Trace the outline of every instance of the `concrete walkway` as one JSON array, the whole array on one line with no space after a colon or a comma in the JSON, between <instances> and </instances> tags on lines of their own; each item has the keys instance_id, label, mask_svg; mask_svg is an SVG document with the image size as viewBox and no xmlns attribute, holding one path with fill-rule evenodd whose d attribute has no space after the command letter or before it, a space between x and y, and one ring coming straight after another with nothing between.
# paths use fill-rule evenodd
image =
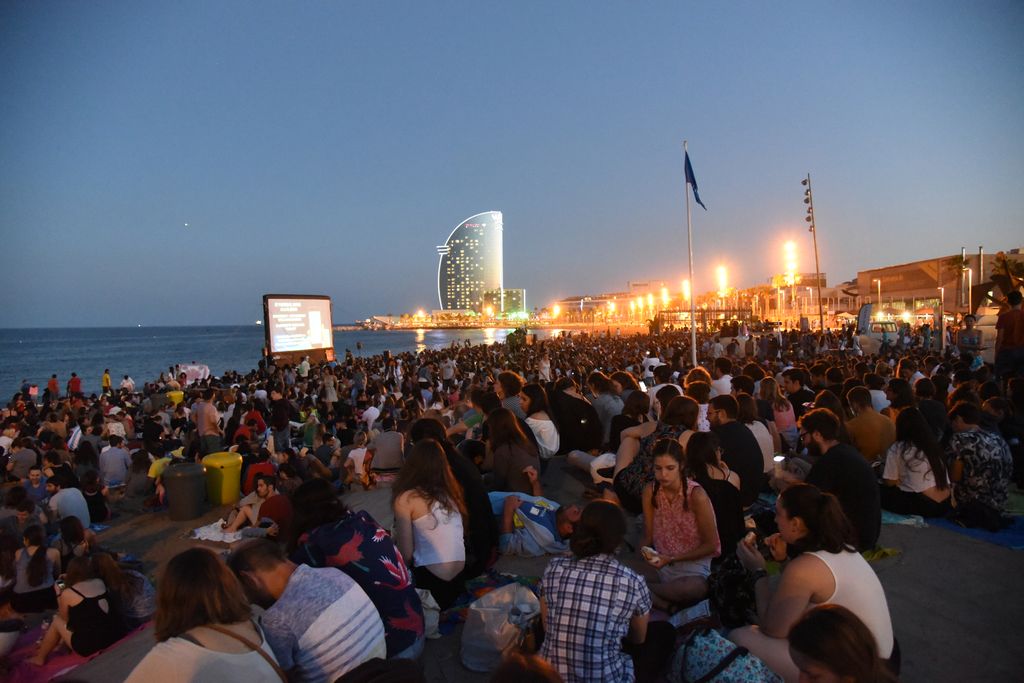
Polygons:
<instances>
[{"instance_id":1,"label":"concrete walkway","mask_svg":"<svg viewBox=\"0 0 1024 683\"><path fill-rule=\"evenodd\" d=\"M903 526L883 526L880 545L901 549L901 555L873 563L886 592L903 658L902 682L908 683L946 681L1019 681L1024 667L1024 633L1015 617L1024 615L1024 554L935 527L921 529ZM187 530L216 520L225 510L216 508L197 520L185 523L171 522L165 513L148 513L119 520L99 537L104 546L133 553L144 561L147 573L155 574L158 567L176 553L197 543L186 538ZM459 661L461 626L455 634L428 642L423 660L428 682L487 682L488 676L467 671ZM73 672L74 680L101 683L123 679L149 647L144 638L105 654ZM583 485L557 461L548 469L543 481L549 496L565 503L582 502ZM348 498L349 506L367 509L386 525L390 520L389 491L358 493ZM548 560L502 557L495 569L509 573L540 576ZM209 547L226 550L223 544L207 543ZM632 564L636 558L620 558Z\"/></svg>"}]
</instances>

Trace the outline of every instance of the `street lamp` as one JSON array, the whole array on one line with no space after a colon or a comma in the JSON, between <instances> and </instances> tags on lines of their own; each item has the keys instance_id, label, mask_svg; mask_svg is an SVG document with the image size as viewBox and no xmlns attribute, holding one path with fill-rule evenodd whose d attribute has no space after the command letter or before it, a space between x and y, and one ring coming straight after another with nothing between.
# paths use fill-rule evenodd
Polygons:
<instances>
[{"instance_id":1,"label":"street lamp","mask_svg":"<svg viewBox=\"0 0 1024 683\"><path fill-rule=\"evenodd\" d=\"M881 310L881 302L882 304L881 295L881 278L876 278L871 281L877 284L877 304L880 314Z\"/></svg>"},{"instance_id":2,"label":"street lamp","mask_svg":"<svg viewBox=\"0 0 1024 683\"><path fill-rule=\"evenodd\" d=\"M558 304L554 304L552 308L552 314L555 319L559 317L561 310L560 306Z\"/></svg>"},{"instance_id":3,"label":"street lamp","mask_svg":"<svg viewBox=\"0 0 1024 683\"><path fill-rule=\"evenodd\" d=\"M691 300L691 288L689 279L684 279L682 282L682 294L685 301L688 302Z\"/></svg>"},{"instance_id":4,"label":"street lamp","mask_svg":"<svg viewBox=\"0 0 1024 683\"><path fill-rule=\"evenodd\" d=\"M944 287L940 286L938 289L940 296L939 316L937 321L933 320L933 324L935 324L940 338L940 352L944 354L945 350L945 340L944 315Z\"/></svg>"},{"instance_id":5,"label":"street lamp","mask_svg":"<svg viewBox=\"0 0 1024 683\"><path fill-rule=\"evenodd\" d=\"M820 333L824 334L824 312L821 295L821 276L818 253L816 225L813 201L813 197L810 174L808 173L806 178L800 182L806 188L805 193L804 203L808 206L805 221L810 223L809 231L812 233L815 257L816 281L818 301Z\"/></svg>"}]
</instances>

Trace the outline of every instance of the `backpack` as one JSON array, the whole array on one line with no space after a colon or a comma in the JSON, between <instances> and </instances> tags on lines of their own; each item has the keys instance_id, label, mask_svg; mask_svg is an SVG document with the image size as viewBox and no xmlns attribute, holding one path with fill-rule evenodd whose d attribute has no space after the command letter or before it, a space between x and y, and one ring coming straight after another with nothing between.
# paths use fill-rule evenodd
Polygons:
<instances>
[{"instance_id":1,"label":"backpack","mask_svg":"<svg viewBox=\"0 0 1024 683\"><path fill-rule=\"evenodd\" d=\"M764 663L745 648L734 644L712 629L703 629L693 633L679 649L673 659L668 675L669 683L782 683L782 678L770 670Z\"/></svg>"}]
</instances>

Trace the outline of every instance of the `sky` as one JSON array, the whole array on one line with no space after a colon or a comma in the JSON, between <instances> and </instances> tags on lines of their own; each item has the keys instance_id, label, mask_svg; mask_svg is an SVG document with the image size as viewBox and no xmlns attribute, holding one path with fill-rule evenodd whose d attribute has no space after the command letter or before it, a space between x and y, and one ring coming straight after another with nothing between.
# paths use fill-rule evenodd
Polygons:
<instances>
[{"instance_id":1,"label":"sky","mask_svg":"<svg viewBox=\"0 0 1024 683\"><path fill-rule=\"evenodd\" d=\"M727 265L731 285L753 286L782 270L782 242L797 240L801 272L815 269L800 179L812 174L822 269L833 284L866 269L985 247L988 252L1024 244L1024 3L931 1L834 3L526 2L57 2L0 2L0 327L238 324L261 318L264 293L313 293L333 296L335 322L436 307L437 246L461 220L488 209L504 212L504 286L526 288L528 306L544 306L563 296L624 290L629 280L682 281L687 257L682 142L685 138L706 210L692 205L697 293L714 289L714 267Z\"/></svg>"}]
</instances>

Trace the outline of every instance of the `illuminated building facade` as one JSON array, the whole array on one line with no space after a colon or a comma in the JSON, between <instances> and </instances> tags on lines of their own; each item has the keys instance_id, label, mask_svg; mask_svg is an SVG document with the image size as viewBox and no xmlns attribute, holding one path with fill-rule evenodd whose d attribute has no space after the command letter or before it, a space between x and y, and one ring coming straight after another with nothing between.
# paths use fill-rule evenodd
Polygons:
<instances>
[{"instance_id":1,"label":"illuminated building facade","mask_svg":"<svg viewBox=\"0 0 1024 683\"><path fill-rule=\"evenodd\" d=\"M484 291L503 289L503 218L501 212L490 211L471 216L458 225L450 234L445 243L436 249L440 257L438 269L438 294L441 310L469 309L480 312L484 305Z\"/></svg>"},{"instance_id":2,"label":"illuminated building facade","mask_svg":"<svg viewBox=\"0 0 1024 683\"><path fill-rule=\"evenodd\" d=\"M482 306L492 308L496 313L507 314L521 313L526 311L525 304L525 289L519 288L508 288L504 289L487 290L483 294Z\"/></svg>"}]
</instances>

